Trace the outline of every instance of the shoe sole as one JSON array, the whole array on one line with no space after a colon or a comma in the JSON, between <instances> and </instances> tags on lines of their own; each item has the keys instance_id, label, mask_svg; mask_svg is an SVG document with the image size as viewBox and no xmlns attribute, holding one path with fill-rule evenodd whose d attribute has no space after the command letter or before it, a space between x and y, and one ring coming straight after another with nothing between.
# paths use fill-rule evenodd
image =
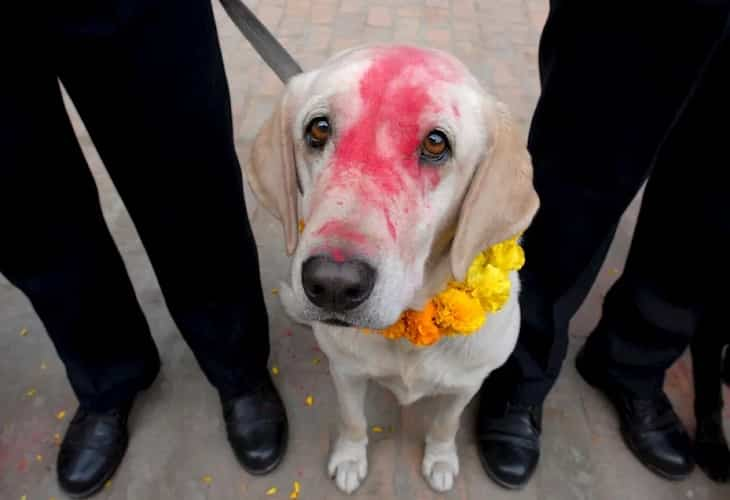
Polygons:
<instances>
[{"instance_id":1,"label":"shoe sole","mask_svg":"<svg viewBox=\"0 0 730 500\"><path fill-rule=\"evenodd\" d=\"M500 486L508 490L515 491L522 490L527 484L531 476L527 478L527 480L522 483L510 483L505 481L498 476L491 467L488 463L485 457L480 453L478 453L479 459L483 468L487 475L490 479Z\"/></svg>"},{"instance_id":2,"label":"shoe sole","mask_svg":"<svg viewBox=\"0 0 730 500\"><path fill-rule=\"evenodd\" d=\"M638 450L630 438L627 431L622 424L620 426L620 433L625 444L639 462L649 470L662 478L674 481L680 481L686 479L691 473L691 471L685 474L671 474L642 459ZM586 383L598 391L611 405L618 418L618 412L615 408L616 406L601 384L589 375L587 370L580 368L580 362L576 357L575 365L578 372L581 377ZM619 422L622 420L619 417Z\"/></svg>"}]
</instances>

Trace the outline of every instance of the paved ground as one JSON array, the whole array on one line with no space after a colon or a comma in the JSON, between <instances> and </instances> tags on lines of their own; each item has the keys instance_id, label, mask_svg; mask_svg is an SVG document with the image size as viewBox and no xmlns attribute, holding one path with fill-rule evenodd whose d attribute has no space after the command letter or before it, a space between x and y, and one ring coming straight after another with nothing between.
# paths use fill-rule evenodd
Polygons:
<instances>
[{"instance_id":1,"label":"paved ground","mask_svg":"<svg viewBox=\"0 0 730 500\"><path fill-rule=\"evenodd\" d=\"M205 381L190 352L174 328L132 224L75 112L71 110L78 133L98 183L107 219L121 250L163 356L164 369L157 383L142 397L132 418L133 436L128 455L118 474L99 498L139 500L258 499L271 487L279 487L275 498L287 498L294 480L301 482L301 499L342 498L324 473L325 458L336 427L336 406L326 360L322 358L310 333L288 321L271 290L285 274L287 263L277 224L249 197L249 208L259 246L272 326L273 363L281 369L277 381L288 404L292 423L292 442L283 466L269 477L253 479L238 469L225 441L216 394ZM262 0L249 3L305 68L314 66L334 51L371 39L421 42L454 51L509 106L526 128L538 93L536 60L537 42L546 13L547 0L402 0L398 1L332 0ZM636 209L632 206L625 219L595 289L573 322L571 350L562 377L546 403L542 462L533 482L522 492L504 492L483 475L469 433L473 413L467 413L460 436L462 471L454 492L443 498L476 499L637 499L730 499L730 488L713 485L698 471L682 483L665 482L645 470L623 447L609 405L578 379L571 362L578 345L596 322L602 296L619 273L627 249ZM55 435L63 431L76 404L51 345L27 301L0 277L0 392L0 499L40 500L63 497L55 483ZM427 403L399 410L390 394L373 387L368 396L369 419L386 430L371 436L370 474L357 498L439 499L418 475ZM238 148L242 160L247 156L251 139L270 110L281 86L216 6L226 65L231 86ZM669 373L667 389L690 429L692 392L687 360L683 360ZM304 404L308 394L315 398L311 408ZM11 238L2 244L23 245ZM726 429L730 429L730 416L726 416Z\"/></svg>"}]
</instances>

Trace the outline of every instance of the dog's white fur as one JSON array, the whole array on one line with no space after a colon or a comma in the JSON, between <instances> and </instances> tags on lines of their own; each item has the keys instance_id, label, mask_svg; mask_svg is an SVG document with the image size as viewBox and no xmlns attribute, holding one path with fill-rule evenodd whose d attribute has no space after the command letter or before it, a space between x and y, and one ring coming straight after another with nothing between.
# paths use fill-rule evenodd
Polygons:
<instances>
[{"instance_id":1,"label":"dog's white fur","mask_svg":"<svg viewBox=\"0 0 730 500\"><path fill-rule=\"evenodd\" d=\"M384 158L393 147L393 125L386 120L377 122L378 131L357 130L363 113L362 80L374 63L404 47L372 45L341 52L316 70L295 77L288 84L277 110L258 134L246 175L258 199L282 221L289 253L293 253L291 285L281 284L281 298L289 316L312 327L321 349L327 354L340 405L341 429L327 467L341 491L353 492L367 475L367 428L364 405L367 382L372 378L391 390L403 405L427 396L437 396L440 404L427 434L422 472L435 491L451 490L459 469L455 438L462 412L490 372L504 363L516 343L520 320L518 297L520 285L517 273L511 275L512 289L508 302L500 312L488 316L484 328L470 336L453 336L426 348L359 331L363 328L383 328L395 322L404 309L420 307L453 276L463 280L469 264L480 250L526 230L540 203L532 185L532 169L529 156L512 123L505 107L484 91L463 65L446 53L420 48L427 64L403 67L382 84L384 96L406 84L425 89L430 100L440 105L427 107L418 115L416 128L422 138L433 128L445 132L453 149L451 160L439 167L424 165L419 169L440 168L437 185L425 185L419 177L402 179L401 193L384 195L365 169L349 169L347 182L334 181L337 145L347 131L372 135L372 147ZM333 246L366 261L377 270L377 280L370 298L352 311L336 314L320 310L308 301L302 287L301 265L309 256L329 251ZM313 151L303 134L312 117L328 115L334 132L324 151ZM335 220L341 235L324 234L323 228ZM331 326L324 319L345 321L354 327ZM300 236L297 227L300 216L307 224Z\"/></svg>"}]
</instances>

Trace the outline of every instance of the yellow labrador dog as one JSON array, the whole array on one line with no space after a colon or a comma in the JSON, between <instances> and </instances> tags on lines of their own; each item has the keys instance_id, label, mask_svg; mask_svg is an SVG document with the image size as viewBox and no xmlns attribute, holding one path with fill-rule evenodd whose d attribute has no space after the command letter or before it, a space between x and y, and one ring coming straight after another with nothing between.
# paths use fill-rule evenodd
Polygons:
<instances>
[{"instance_id":1,"label":"yellow labrador dog","mask_svg":"<svg viewBox=\"0 0 730 500\"><path fill-rule=\"evenodd\" d=\"M382 329L396 322L404 309L420 309L429 298L442 290L449 279L464 279L469 265L480 250L525 231L539 206L533 186L531 160L505 106L483 90L464 65L445 52L404 45L370 45L341 52L319 68L291 79L275 112L257 135L246 174L258 200L282 221L288 253L293 255L290 284L282 284L280 294L287 313L296 321L310 325L321 348L328 357L340 405L341 429L327 465L339 488L350 494L367 477L367 427L364 405L367 383L372 378L391 390L403 405L428 395L441 398L426 438L422 471L429 484L437 491L450 490L460 469L455 440L462 412L490 372L504 363L514 347L519 330L518 275L513 272L511 297L502 311L489 316L483 328L472 335L447 337L431 347L418 347L405 340L394 341L377 334L364 334L361 329ZM300 235L299 220L306 222Z\"/></svg>"}]
</instances>

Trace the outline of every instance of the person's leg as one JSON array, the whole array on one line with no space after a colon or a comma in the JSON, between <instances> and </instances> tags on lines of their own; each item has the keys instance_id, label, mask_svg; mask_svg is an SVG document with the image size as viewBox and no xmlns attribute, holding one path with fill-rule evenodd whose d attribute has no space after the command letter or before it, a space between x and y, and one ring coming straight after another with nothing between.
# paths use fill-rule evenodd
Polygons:
<instances>
[{"instance_id":1,"label":"person's leg","mask_svg":"<svg viewBox=\"0 0 730 500\"><path fill-rule=\"evenodd\" d=\"M287 435L284 410L267 371L269 351L268 320L261 286L257 250L246 213L241 171L234 145L229 94L210 0L156 0L125 11L114 11L108 18L114 32L108 37L81 29L57 48L63 82L87 126L100 155L133 220L153 266L172 317L211 383L217 388L224 403L242 396L253 409L226 412L229 434L244 465L256 473L272 467L280 460ZM259 413L268 412L268 422L253 429L230 424L232 420L261 420ZM237 439L235 433L244 433L250 437Z\"/></svg>"},{"instance_id":2,"label":"person's leg","mask_svg":"<svg viewBox=\"0 0 730 500\"><path fill-rule=\"evenodd\" d=\"M586 343L586 352L596 364L596 371L603 369L611 383L636 397L650 397L662 390L665 372L685 350L703 318L713 317L710 303L717 309L717 302L714 298L716 283L724 283L729 273L720 260L729 249L730 221L727 216L730 191L725 181L724 168L730 165L723 122L730 113L730 99L726 91L730 86L730 17L726 31L700 83L660 152L645 192L639 217L624 273L606 296L602 321ZM717 331L718 346L723 332Z\"/></svg>"},{"instance_id":3,"label":"person's leg","mask_svg":"<svg viewBox=\"0 0 730 500\"><path fill-rule=\"evenodd\" d=\"M719 330L718 301L713 290L717 283L726 283L730 275L719 259L730 251L729 189L724 181L724 169L730 165L723 122L730 113L730 99L727 94L730 83L730 19L725 34L687 106L662 147L646 189L638 222L624 273L606 296L602 319L578 358L578 368L583 376L628 410L619 410L624 438L643 463L665 476L681 477L689 473L689 441L663 393L664 373L687 348L693 335L700 332L693 350L715 366L712 370L716 383L703 389L719 395L720 331L709 333L702 330ZM701 398L696 401L701 414L712 403ZM714 343L715 353L708 359L702 351ZM632 415L637 408L630 401L644 401L640 414ZM704 335L714 335L714 342L703 339Z\"/></svg>"},{"instance_id":4,"label":"person's leg","mask_svg":"<svg viewBox=\"0 0 730 500\"><path fill-rule=\"evenodd\" d=\"M55 65L45 49L53 41L42 31L23 44L0 43L0 58L6 70L0 80L0 146L4 156L0 166L0 271L27 296L44 325L63 363L80 406L67 428L59 450L57 472L61 487L70 495L85 496L97 491L114 472L123 457L128 442L127 415L135 395L153 381L159 370L160 359L120 255L105 224L95 183L86 163L65 110L59 85L55 75ZM27 26L23 18L13 21Z\"/></svg>"},{"instance_id":5,"label":"person's leg","mask_svg":"<svg viewBox=\"0 0 730 500\"><path fill-rule=\"evenodd\" d=\"M104 222L95 183L86 163L65 110L52 62L40 51L32 51L29 43L25 48L3 46L2 63L11 69L0 80L0 147L3 157L0 167L0 229L4 237L0 249L0 272L27 296L44 325L64 364L71 384L82 408L106 410L131 400L137 392L151 383L160 368L158 354L119 253Z\"/></svg>"},{"instance_id":6,"label":"person's leg","mask_svg":"<svg viewBox=\"0 0 730 500\"><path fill-rule=\"evenodd\" d=\"M94 38L83 31L73 37L67 37L58 49L62 80L88 128L95 145L136 226L156 274L170 312L209 380L227 398L258 384L265 375L269 351L267 315L260 283L257 251L245 209L241 171L234 146L229 95L210 0L156 0L125 16L118 12L108 22L117 24L113 36Z\"/></svg>"},{"instance_id":7,"label":"person's leg","mask_svg":"<svg viewBox=\"0 0 730 500\"><path fill-rule=\"evenodd\" d=\"M542 205L525 237L526 264L521 274L524 286L521 294L522 326L517 345L509 360L485 381L482 391L477 436L491 436L479 441L489 475L508 486L522 486L530 476L538 460L539 408L555 382L567 350L569 321L588 293L601 266L620 218L648 175L653 158L676 117L724 25L718 9L687 4L661 7L661 19L648 5L624 2L583 3L553 0L540 45L541 95L531 126L528 146L533 157L535 186ZM677 26L690 36L676 37ZM520 446L527 435L530 447Z\"/></svg>"},{"instance_id":8,"label":"person's leg","mask_svg":"<svg viewBox=\"0 0 730 500\"><path fill-rule=\"evenodd\" d=\"M730 450L724 435L722 410L723 406L722 393L722 359L723 349L727 340L722 330L725 328L724 321L721 317L724 305L715 303L700 321L699 326L690 343L692 356L693 380L695 400L694 404L696 421L695 448L695 459L702 470L714 481L725 482L730 481Z\"/></svg>"},{"instance_id":9,"label":"person's leg","mask_svg":"<svg viewBox=\"0 0 730 500\"><path fill-rule=\"evenodd\" d=\"M531 124L529 146L533 158L536 187L542 206L525 236L526 263L521 276L525 283L521 299L523 325L517 348L507 364L491 376L484 386L496 391L505 388L514 401L541 404L558 375L566 351L568 323L585 298L604 259L620 217L647 177L658 147L673 122L712 47L720 35L725 20L715 11L707 9L672 11L668 5L662 20L649 21L650 14L639 8L627 18L619 2L612 7L555 1L540 45L542 93ZM678 40L674 31L679 24L692 35Z\"/></svg>"}]
</instances>

